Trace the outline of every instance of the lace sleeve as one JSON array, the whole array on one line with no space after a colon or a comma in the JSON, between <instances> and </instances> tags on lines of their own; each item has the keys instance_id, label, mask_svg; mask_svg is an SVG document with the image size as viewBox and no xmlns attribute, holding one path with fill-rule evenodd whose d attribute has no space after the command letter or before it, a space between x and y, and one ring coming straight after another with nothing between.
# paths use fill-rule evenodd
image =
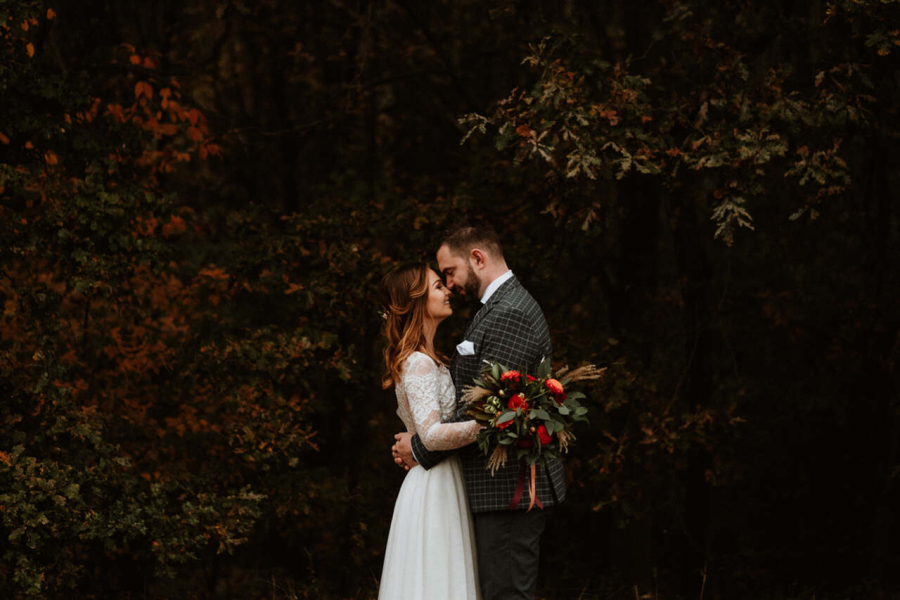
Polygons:
<instances>
[{"instance_id":1,"label":"lace sleeve","mask_svg":"<svg viewBox=\"0 0 900 600\"><path fill-rule=\"evenodd\" d=\"M439 382L440 372L438 367L431 359L424 355L413 355L407 363L403 377L410 409L420 439L429 451L455 449L473 443L481 426L474 420L455 423L442 423L439 396L440 391Z\"/></svg>"}]
</instances>

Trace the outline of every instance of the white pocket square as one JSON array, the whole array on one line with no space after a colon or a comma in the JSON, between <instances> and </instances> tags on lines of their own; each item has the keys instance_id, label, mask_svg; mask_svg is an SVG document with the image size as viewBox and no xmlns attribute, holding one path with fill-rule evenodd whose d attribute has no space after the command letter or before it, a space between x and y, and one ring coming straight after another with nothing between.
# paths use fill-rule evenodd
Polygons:
<instances>
[{"instance_id":1,"label":"white pocket square","mask_svg":"<svg viewBox=\"0 0 900 600\"><path fill-rule=\"evenodd\" d=\"M474 342L466 340L457 345L457 352L462 356L468 356L475 354Z\"/></svg>"}]
</instances>

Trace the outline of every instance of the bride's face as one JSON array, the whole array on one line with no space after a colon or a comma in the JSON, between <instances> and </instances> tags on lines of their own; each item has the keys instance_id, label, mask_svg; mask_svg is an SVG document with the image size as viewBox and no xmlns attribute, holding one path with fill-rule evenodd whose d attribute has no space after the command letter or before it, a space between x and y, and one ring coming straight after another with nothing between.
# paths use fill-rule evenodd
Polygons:
<instances>
[{"instance_id":1,"label":"bride's face","mask_svg":"<svg viewBox=\"0 0 900 600\"><path fill-rule=\"evenodd\" d=\"M450 298L451 292L443 284L440 278L433 270L428 269L428 288L429 288L426 306L427 314L439 322L443 320L452 314L452 309L450 305Z\"/></svg>"}]
</instances>

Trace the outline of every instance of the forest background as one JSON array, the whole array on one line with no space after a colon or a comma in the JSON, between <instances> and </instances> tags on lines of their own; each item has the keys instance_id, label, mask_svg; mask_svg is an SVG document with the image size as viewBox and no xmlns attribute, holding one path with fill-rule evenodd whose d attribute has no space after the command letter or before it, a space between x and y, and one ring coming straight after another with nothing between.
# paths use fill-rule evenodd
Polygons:
<instances>
[{"instance_id":1,"label":"forest background","mask_svg":"<svg viewBox=\"0 0 900 600\"><path fill-rule=\"evenodd\" d=\"M899 566L898 495L898 139L900 3L892 0L737 1L333 0L290 2L271 0L0 0L0 597L17 598L375 598L394 499L404 474L390 461L391 436L401 428L392 391L381 391L378 279L399 261L431 259L445 229L464 219L489 222L500 232L511 268L547 312L558 365L593 361L608 371L588 392L591 421L566 459L570 496L543 539L541 599L698 598L897 598ZM472 307L460 303L439 336L444 349L456 343Z\"/></svg>"}]
</instances>

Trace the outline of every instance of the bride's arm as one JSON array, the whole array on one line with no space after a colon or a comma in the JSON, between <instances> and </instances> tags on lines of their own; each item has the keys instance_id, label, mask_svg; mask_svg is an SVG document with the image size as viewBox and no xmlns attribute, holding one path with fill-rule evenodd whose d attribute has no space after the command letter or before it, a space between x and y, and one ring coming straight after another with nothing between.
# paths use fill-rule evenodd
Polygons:
<instances>
[{"instance_id":1,"label":"bride's arm","mask_svg":"<svg viewBox=\"0 0 900 600\"><path fill-rule=\"evenodd\" d=\"M420 440L428 451L449 450L466 446L474 441L481 426L478 422L473 420L453 423L442 423L439 401L439 382L440 372L436 364L429 358L419 355L417 360L409 362L403 377L410 408Z\"/></svg>"}]
</instances>

